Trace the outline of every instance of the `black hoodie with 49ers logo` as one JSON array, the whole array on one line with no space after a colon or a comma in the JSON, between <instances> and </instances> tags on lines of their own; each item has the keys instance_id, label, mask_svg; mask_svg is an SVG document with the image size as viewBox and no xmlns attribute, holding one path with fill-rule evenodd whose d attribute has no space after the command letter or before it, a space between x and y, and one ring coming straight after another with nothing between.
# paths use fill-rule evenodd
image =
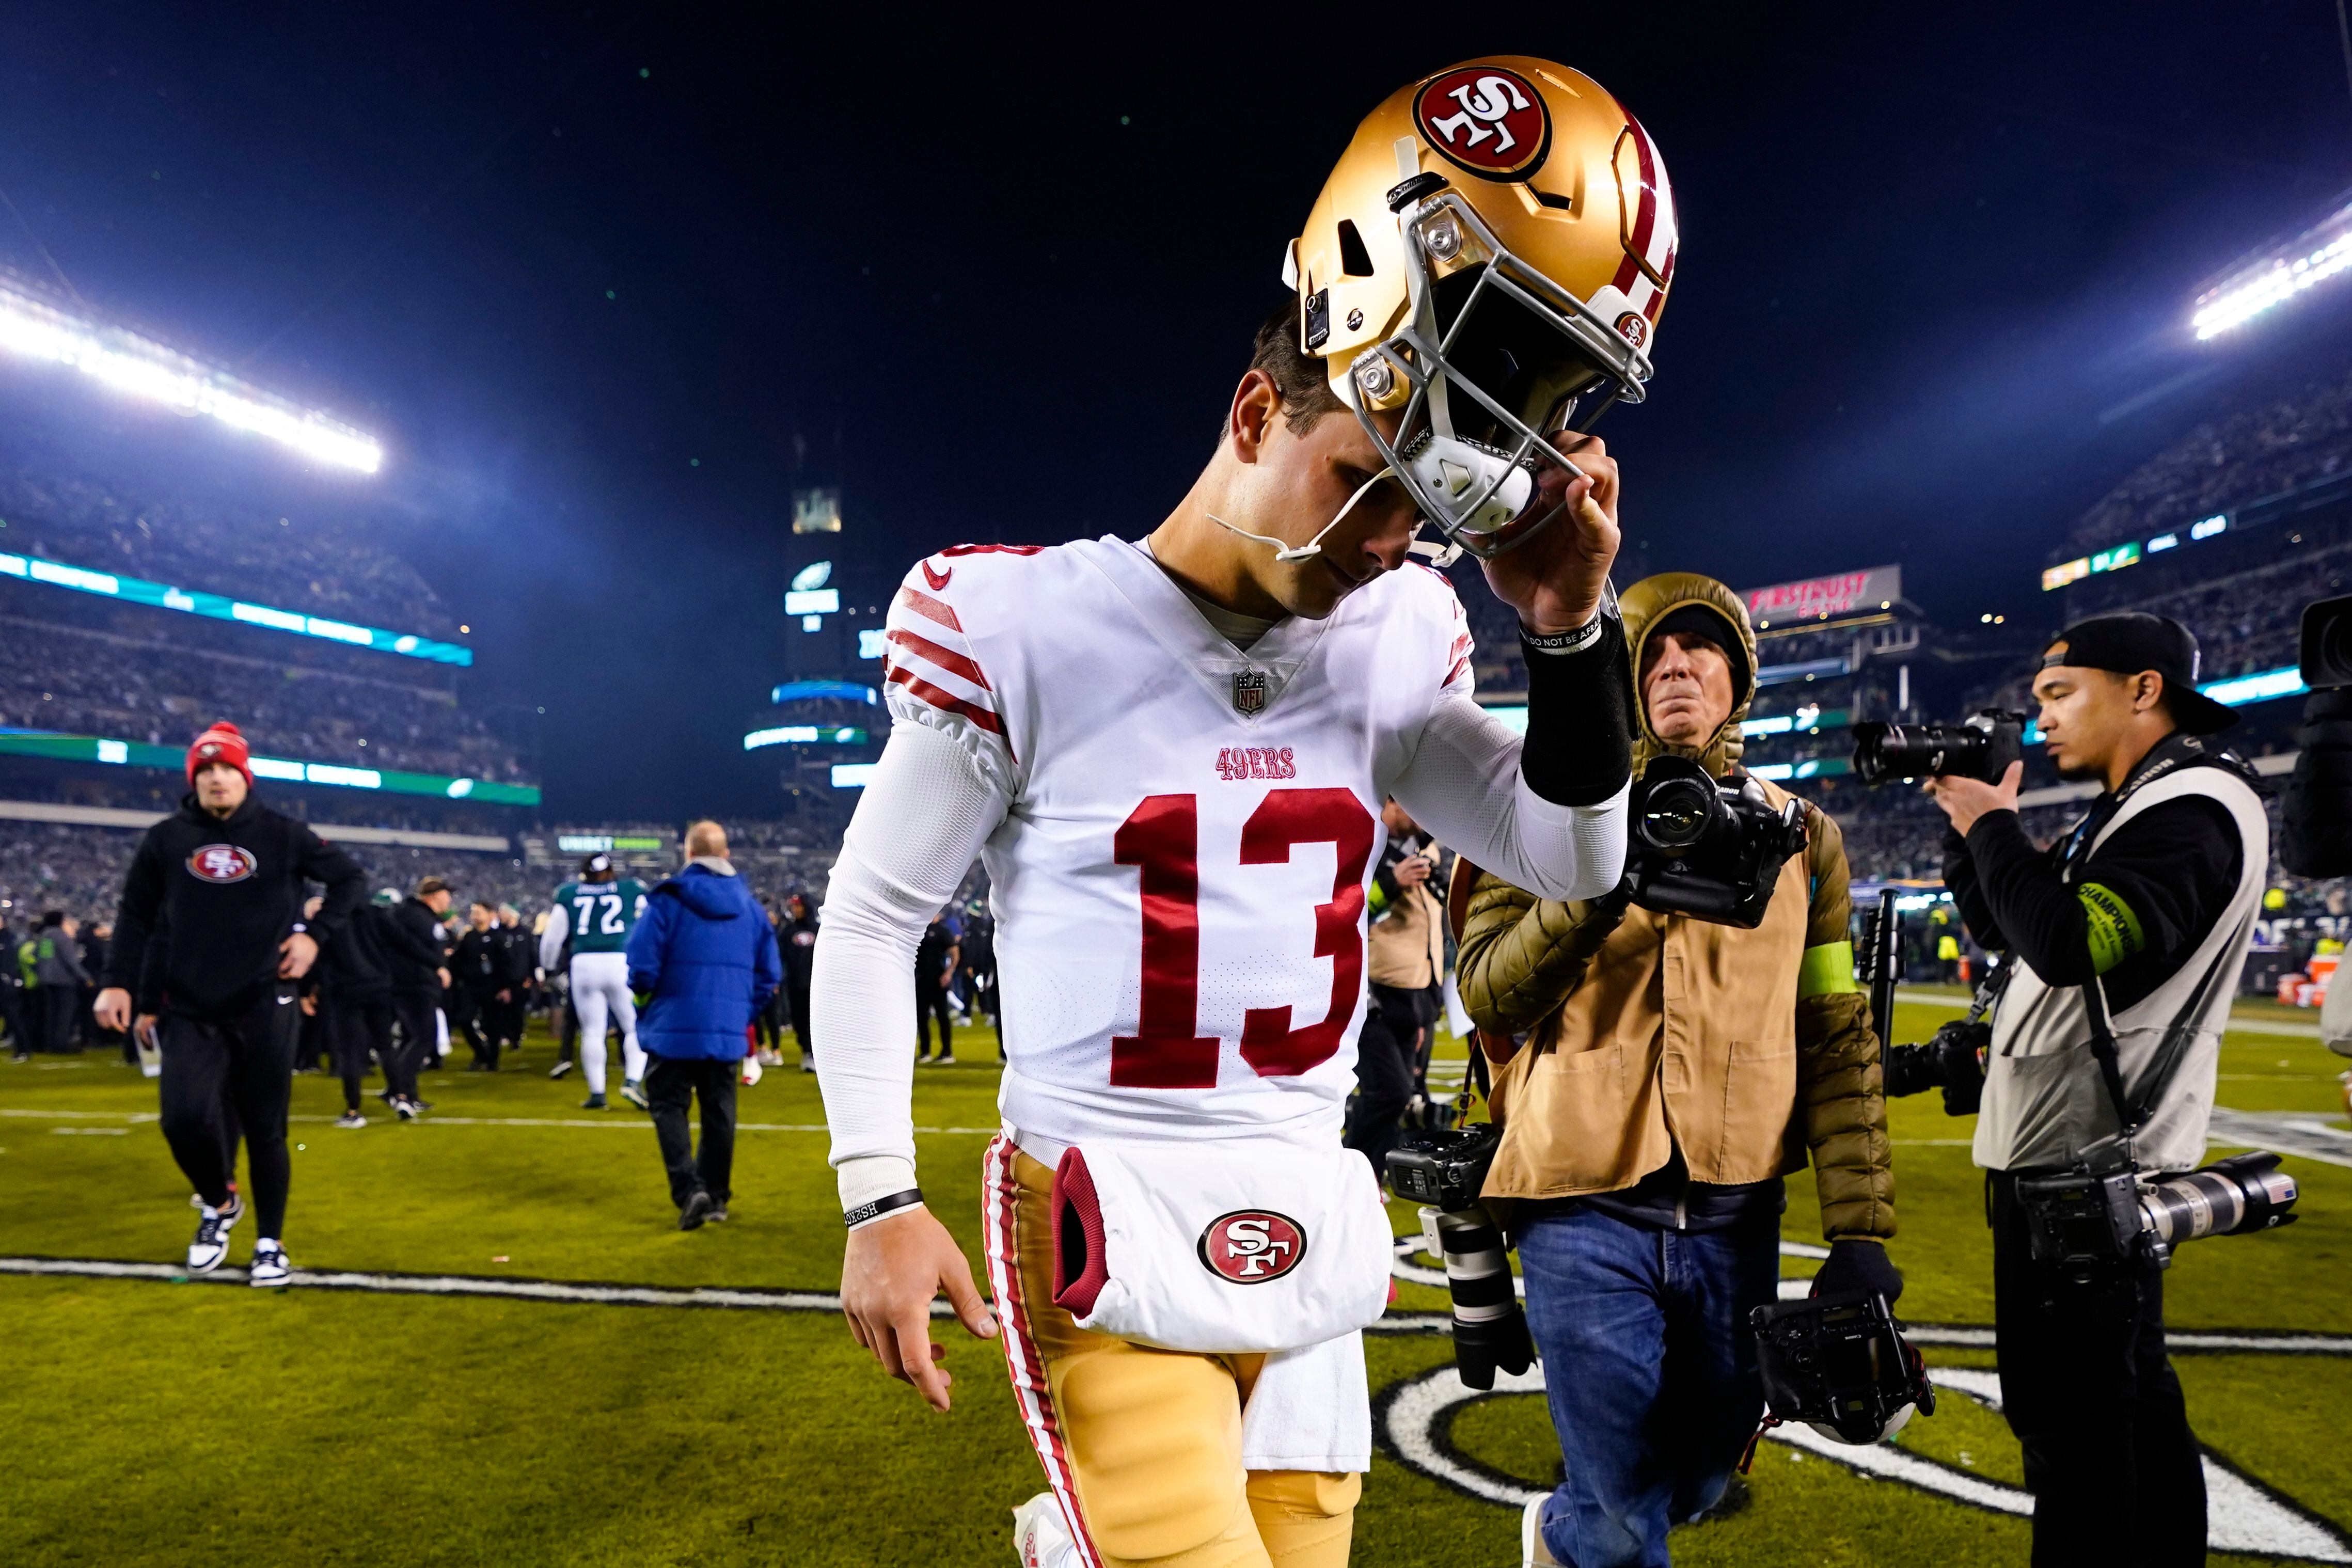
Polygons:
<instances>
[{"instance_id":1,"label":"black hoodie with 49ers logo","mask_svg":"<svg viewBox=\"0 0 2352 1568\"><path fill-rule=\"evenodd\" d=\"M344 852L321 841L308 824L270 810L251 795L225 821L202 809L190 795L176 812L150 827L126 878L103 986L124 988L148 1006L159 978L161 1005L171 1013L208 1021L234 1018L261 1003L278 983L278 945L289 933L305 929L323 948L333 941L365 894L365 873ZM324 904L316 916L304 922L301 912L310 881L325 883ZM151 946L160 946L158 975L146 976Z\"/></svg>"}]
</instances>

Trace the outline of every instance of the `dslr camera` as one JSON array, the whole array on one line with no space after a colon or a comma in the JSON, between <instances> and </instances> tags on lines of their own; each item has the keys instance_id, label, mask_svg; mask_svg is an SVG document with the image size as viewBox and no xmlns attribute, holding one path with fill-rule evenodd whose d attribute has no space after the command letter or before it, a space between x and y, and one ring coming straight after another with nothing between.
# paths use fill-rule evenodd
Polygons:
<instances>
[{"instance_id":1,"label":"dslr camera","mask_svg":"<svg viewBox=\"0 0 2352 1568\"><path fill-rule=\"evenodd\" d=\"M2026 715L2011 710L1987 707L1957 725L1904 725L1873 721L1856 725L1853 767L1867 785L1875 786L1892 781L1946 776L1969 778L1997 785L2011 764L2022 759Z\"/></svg>"},{"instance_id":2,"label":"dslr camera","mask_svg":"<svg viewBox=\"0 0 2352 1568\"><path fill-rule=\"evenodd\" d=\"M2083 1283L2116 1264L2147 1260L2168 1268L2174 1247L2208 1235L2241 1235L2292 1223L2298 1190L2294 1177L2279 1170L2280 1155L2263 1150L2237 1155L2184 1174L2143 1183L2121 1136L2095 1145L2073 1170L2017 1178L2017 1197L2028 1220L2032 1255L2036 1264Z\"/></svg>"},{"instance_id":3,"label":"dslr camera","mask_svg":"<svg viewBox=\"0 0 2352 1568\"><path fill-rule=\"evenodd\" d=\"M1753 779L1736 785L1718 781L1693 760L1669 756L1653 758L1633 787L1625 889L1633 903L1659 913L1678 913L1714 923L1754 929L1764 917L1783 862L1806 849L1802 806L1792 799L1777 810Z\"/></svg>"},{"instance_id":4,"label":"dslr camera","mask_svg":"<svg viewBox=\"0 0 2352 1568\"><path fill-rule=\"evenodd\" d=\"M1941 1088L1948 1114L1972 1115L1979 1110L1985 1079L1984 1061L1993 1031L1990 1022L1972 1017L1946 1022L1925 1043L1890 1047L1883 1051L1884 1093L1892 1099Z\"/></svg>"},{"instance_id":5,"label":"dslr camera","mask_svg":"<svg viewBox=\"0 0 2352 1568\"><path fill-rule=\"evenodd\" d=\"M1879 1442L1902 1428L1913 1412L1933 1416L1936 1399L1919 1353L1908 1343L1885 1299L1874 1291L1848 1291L1758 1307L1751 1313L1769 1416L1765 1426L1801 1421L1830 1439L1855 1447Z\"/></svg>"},{"instance_id":6,"label":"dslr camera","mask_svg":"<svg viewBox=\"0 0 2352 1568\"><path fill-rule=\"evenodd\" d=\"M2283 830L2279 841L2280 860L2294 874L2317 879L2352 874L2352 595L2313 602L2302 613L2299 673L2311 689L2297 739L2298 756L2282 803Z\"/></svg>"},{"instance_id":7,"label":"dslr camera","mask_svg":"<svg viewBox=\"0 0 2352 1568\"><path fill-rule=\"evenodd\" d=\"M1491 1391L1496 1369L1521 1375L1535 1363L1534 1350L1507 1259L1507 1247L1498 1227L1479 1202L1479 1196L1502 1135L1502 1127L1490 1123L1463 1128L1407 1133L1387 1156L1390 1184L1396 1196L1418 1202L1425 1249L1443 1260L1452 1301L1453 1335L1457 1373L1466 1387Z\"/></svg>"}]
</instances>

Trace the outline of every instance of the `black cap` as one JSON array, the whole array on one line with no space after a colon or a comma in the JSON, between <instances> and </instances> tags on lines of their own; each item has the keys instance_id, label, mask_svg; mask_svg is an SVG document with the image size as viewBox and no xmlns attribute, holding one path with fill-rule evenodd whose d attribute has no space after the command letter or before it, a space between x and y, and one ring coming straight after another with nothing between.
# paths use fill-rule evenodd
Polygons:
<instances>
[{"instance_id":1,"label":"black cap","mask_svg":"<svg viewBox=\"0 0 2352 1568\"><path fill-rule=\"evenodd\" d=\"M608 852L599 852L588 855L582 861L580 869L583 875L597 874L613 869L613 862Z\"/></svg>"},{"instance_id":2,"label":"black cap","mask_svg":"<svg viewBox=\"0 0 2352 1568\"><path fill-rule=\"evenodd\" d=\"M2151 670L2164 676L2163 703L2179 729L2191 735L2210 735L2236 725L2241 717L2235 711L2196 690L2200 656L2196 636L2182 623L2170 618L2142 612L2124 612L2092 617L2067 628L2053 644L2053 650L2063 643L2064 651L2045 653L2041 667L2059 665L2131 674Z\"/></svg>"},{"instance_id":3,"label":"black cap","mask_svg":"<svg viewBox=\"0 0 2352 1568\"><path fill-rule=\"evenodd\" d=\"M1702 601L1681 603L1645 630L1644 640L1673 632L1703 636L1717 644L1726 657L1732 677L1734 705L1753 697L1745 642L1738 629L1724 612Z\"/></svg>"}]
</instances>

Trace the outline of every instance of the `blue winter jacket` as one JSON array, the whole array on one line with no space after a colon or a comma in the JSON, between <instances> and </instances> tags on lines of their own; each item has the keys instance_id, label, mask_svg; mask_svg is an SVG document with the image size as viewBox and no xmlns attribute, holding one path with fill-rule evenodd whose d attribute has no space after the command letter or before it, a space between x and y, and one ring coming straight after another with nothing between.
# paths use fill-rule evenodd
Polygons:
<instances>
[{"instance_id":1,"label":"blue winter jacket","mask_svg":"<svg viewBox=\"0 0 2352 1568\"><path fill-rule=\"evenodd\" d=\"M763 911L740 877L693 863L654 888L625 946L632 991L653 998L639 1018L638 1039L646 1050L657 1057L739 1060L746 1054L748 1027L781 984L781 964L776 940Z\"/></svg>"}]
</instances>

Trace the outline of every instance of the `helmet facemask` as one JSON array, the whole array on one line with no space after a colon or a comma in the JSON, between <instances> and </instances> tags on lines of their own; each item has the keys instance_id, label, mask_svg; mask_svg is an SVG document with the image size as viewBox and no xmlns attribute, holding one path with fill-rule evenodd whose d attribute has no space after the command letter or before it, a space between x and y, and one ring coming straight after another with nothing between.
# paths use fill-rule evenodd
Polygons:
<instances>
[{"instance_id":1,"label":"helmet facemask","mask_svg":"<svg viewBox=\"0 0 2352 1568\"><path fill-rule=\"evenodd\" d=\"M1391 337L1357 357L1346 380L1357 416L1422 513L1448 540L1440 564L1465 552L1489 559L1531 537L1559 515L1562 491L1583 473L1555 444L1562 433L1584 434L1616 401L1641 402L1653 371L1647 357L1582 301L1504 247L1468 200L1435 175L1416 173L1390 193L1404 244L1409 299L1404 321ZM1386 434L1375 414L1395 411L1396 434Z\"/></svg>"}]
</instances>

